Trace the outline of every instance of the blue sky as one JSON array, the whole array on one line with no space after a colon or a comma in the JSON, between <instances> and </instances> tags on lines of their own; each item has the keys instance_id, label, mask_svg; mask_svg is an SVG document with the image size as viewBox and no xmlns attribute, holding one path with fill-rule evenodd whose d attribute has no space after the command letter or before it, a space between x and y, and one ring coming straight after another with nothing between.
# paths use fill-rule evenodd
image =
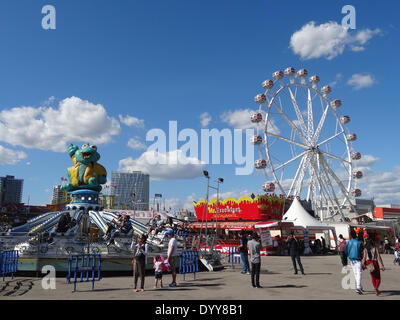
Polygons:
<instances>
[{"instance_id":1,"label":"blue sky","mask_svg":"<svg viewBox=\"0 0 400 320\"><path fill-rule=\"evenodd\" d=\"M237 110L256 109L253 97L262 91L261 81L271 78L272 72L290 66L309 69L310 74L318 74L324 84L336 82L332 87L334 95L343 101L344 114L351 115L350 129L360 137L355 144L357 151L372 156L363 164L370 177L365 176L365 195L386 203L400 203L400 182L396 173L399 155L397 150L399 109L397 105L399 33L398 13L400 6L396 1L371 2L351 1L356 10L356 30L347 31L350 38L365 30L377 31L362 43L363 50L351 50L351 43L346 43L343 52L330 59L324 54L312 59L295 52L290 43L293 34L313 20L316 26L329 23L340 24L343 16L340 9L348 3L343 1L224 1L105 1L5 0L0 2L0 35L2 47L0 54L0 113L14 108L23 115L22 106L29 106L34 110L40 107L58 109L60 103L73 96L105 109L107 120L114 118L114 131L96 142L102 157L100 161L107 169L111 179L111 171L118 169L120 159L138 159L146 149L133 149L127 146L129 139L133 138L145 144L146 133L155 127L167 131L169 119L178 121L178 129L191 128L200 132L200 115L207 112L211 118L207 128L233 129L232 125L221 120L221 115ZM0 152L0 176L8 174L25 179L23 201L42 205L50 201L52 185L57 184L71 162L67 154L50 145L57 142L50 132L23 126L18 130L10 130L0 114L0 121L5 127L0 133ZM205 178L177 179L170 177L166 180L151 182L151 194L162 193L169 201L170 205L179 207L205 196ZM208 165L211 176L226 178L221 190L226 196L261 191L260 185L266 180L259 172L246 176L236 176L233 165ZM42 7L49 4L56 8L56 30L45 30L41 27ZM354 74L368 76L373 81L359 89L347 83ZM121 122L120 115L135 117L144 125L128 126ZM27 141L30 133L40 139L45 135L49 146ZM89 136L98 137L96 123L87 118ZM74 123L64 123L67 137L73 137ZM85 142L81 135L70 142L80 145ZM17 157L19 161L4 160L7 153ZM388 184L385 189L376 188L383 183Z\"/></svg>"}]
</instances>

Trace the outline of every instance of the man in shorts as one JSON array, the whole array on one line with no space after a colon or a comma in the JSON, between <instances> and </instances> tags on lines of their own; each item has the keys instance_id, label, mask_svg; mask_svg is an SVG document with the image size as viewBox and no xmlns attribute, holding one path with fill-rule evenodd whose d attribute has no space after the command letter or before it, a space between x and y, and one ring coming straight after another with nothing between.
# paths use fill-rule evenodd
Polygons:
<instances>
[{"instance_id":1,"label":"man in shorts","mask_svg":"<svg viewBox=\"0 0 400 320\"><path fill-rule=\"evenodd\" d=\"M167 260L171 270L172 276L172 282L167 286L171 287L175 287L177 285L176 282L176 269L178 268L179 264L179 259L177 245L177 241L174 236L174 231L170 229L166 233L169 239L168 252Z\"/></svg>"}]
</instances>

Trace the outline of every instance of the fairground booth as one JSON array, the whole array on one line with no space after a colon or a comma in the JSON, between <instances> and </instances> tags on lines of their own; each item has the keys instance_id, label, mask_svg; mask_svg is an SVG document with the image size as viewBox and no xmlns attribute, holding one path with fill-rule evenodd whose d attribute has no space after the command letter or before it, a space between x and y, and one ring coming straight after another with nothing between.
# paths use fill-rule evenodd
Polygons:
<instances>
[{"instance_id":1,"label":"fairground booth","mask_svg":"<svg viewBox=\"0 0 400 320\"><path fill-rule=\"evenodd\" d=\"M289 234L293 231L299 239L306 242L315 239L315 235L319 232L330 230L334 231L334 227L324 225L314 218L304 209L299 200L294 199L289 209L283 217L285 203L285 199L272 194L258 196L253 198L249 197L242 197L237 200L233 198L229 198L218 202L214 199L207 204L204 199L194 204L197 220L189 226L196 232L211 235L217 235L217 240L214 247L222 253L228 253L229 247L239 245L239 231L255 231L260 234L263 247L262 255L277 254ZM292 200L286 199L286 205Z\"/></svg>"}]
</instances>

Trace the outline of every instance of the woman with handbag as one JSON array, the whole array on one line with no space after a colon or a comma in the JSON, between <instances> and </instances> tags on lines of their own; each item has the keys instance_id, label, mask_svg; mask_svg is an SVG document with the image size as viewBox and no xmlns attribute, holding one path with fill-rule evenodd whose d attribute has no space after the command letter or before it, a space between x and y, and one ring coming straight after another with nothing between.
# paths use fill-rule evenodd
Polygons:
<instances>
[{"instance_id":1,"label":"woman with handbag","mask_svg":"<svg viewBox=\"0 0 400 320\"><path fill-rule=\"evenodd\" d=\"M132 259L132 263L134 267L134 292L138 292L137 287L138 278L140 277L141 281L141 289L142 293L144 291L145 273L145 269L147 254L147 246L146 242L147 238L145 234L143 234L139 239L139 243L137 244L132 244L132 249L136 249L134 251L134 258Z\"/></svg>"},{"instance_id":2,"label":"woman with handbag","mask_svg":"<svg viewBox=\"0 0 400 320\"><path fill-rule=\"evenodd\" d=\"M368 239L366 243L365 249L367 253L364 257L362 263L364 268L370 272L371 276L372 283L376 291L376 295L380 295L379 286L381 282L380 268L383 272L385 270L383 262L380 254L376 244L372 239Z\"/></svg>"}]
</instances>

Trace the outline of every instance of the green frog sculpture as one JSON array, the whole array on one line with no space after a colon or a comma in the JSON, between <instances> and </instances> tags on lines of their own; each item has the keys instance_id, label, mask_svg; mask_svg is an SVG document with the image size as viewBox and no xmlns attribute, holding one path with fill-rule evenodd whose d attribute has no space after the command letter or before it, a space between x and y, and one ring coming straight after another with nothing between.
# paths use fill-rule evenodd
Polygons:
<instances>
[{"instance_id":1,"label":"green frog sculpture","mask_svg":"<svg viewBox=\"0 0 400 320\"><path fill-rule=\"evenodd\" d=\"M72 191L84 189L88 189L100 192L102 188L100 184L105 184L107 180L106 178L107 174L106 169L101 165L96 162L100 159L100 155L97 151L97 147L93 145L87 144L82 145L81 149L71 143L68 147L68 152L74 164L73 166L67 169L67 173L68 183L62 185L61 190L69 192Z\"/></svg>"}]
</instances>

